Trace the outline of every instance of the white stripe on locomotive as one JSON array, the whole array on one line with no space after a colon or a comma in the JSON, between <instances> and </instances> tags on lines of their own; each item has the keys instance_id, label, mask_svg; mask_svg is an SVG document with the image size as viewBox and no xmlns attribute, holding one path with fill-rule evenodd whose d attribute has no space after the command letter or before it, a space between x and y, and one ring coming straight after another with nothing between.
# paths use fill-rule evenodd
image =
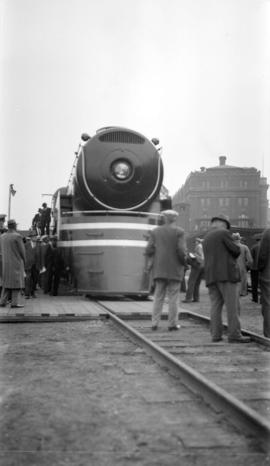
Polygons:
<instances>
[{"instance_id":1,"label":"white stripe on locomotive","mask_svg":"<svg viewBox=\"0 0 270 466\"><path fill-rule=\"evenodd\" d=\"M125 240L113 240L105 239L103 240L78 240L62 241L58 241L58 246L61 247L94 247L101 246L106 247L110 246L123 247L136 247L145 248L147 244L147 241Z\"/></svg>"},{"instance_id":2,"label":"white stripe on locomotive","mask_svg":"<svg viewBox=\"0 0 270 466\"><path fill-rule=\"evenodd\" d=\"M74 223L62 224L60 228L60 232L62 230L68 230L91 229L123 229L128 230L126 229L139 230L150 230L154 229L157 225L144 224L134 223L97 223L94 222L90 223Z\"/></svg>"}]
</instances>

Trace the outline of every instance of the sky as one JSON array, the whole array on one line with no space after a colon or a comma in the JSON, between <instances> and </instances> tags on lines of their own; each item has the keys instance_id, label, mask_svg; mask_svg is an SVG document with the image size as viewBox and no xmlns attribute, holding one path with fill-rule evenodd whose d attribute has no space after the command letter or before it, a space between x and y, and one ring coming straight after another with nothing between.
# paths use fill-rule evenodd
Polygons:
<instances>
[{"instance_id":1,"label":"sky","mask_svg":"<svg viewBox=\"0 0 270 466\"><path fill-rule=\"evenodd\" d=\"M270 181L270 0L0 0L0 213L8 213L9 184L13 183L16 194L11 199L11 217L17 220L19 229L29 229L33 216L44 201L50 204L52 194L60 187L67 184L82 132L94 135L97 129L106 126L123 126L137 131L149 138L157 137L160 141L165 174L164 183L172 196L182 185L191 171L218 165L218 157L225 154L229 165L255 167Z\"/></svg>"}]
</instances>

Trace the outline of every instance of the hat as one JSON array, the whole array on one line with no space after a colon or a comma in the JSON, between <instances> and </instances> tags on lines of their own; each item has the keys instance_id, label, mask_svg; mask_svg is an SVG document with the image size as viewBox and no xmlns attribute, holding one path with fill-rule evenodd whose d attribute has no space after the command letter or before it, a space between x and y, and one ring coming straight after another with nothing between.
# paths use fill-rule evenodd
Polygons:
<instances>
[{"instance_id":1,"label":"hat","mask_svg":"<svg viewBox=\"0 0 270 466\"><path fill-rule=\"evenodd\" d=\"M212 223L217 220L226 223L227 227L227 229L230 229L230 224L228 216L227 216L223 214L219 214L215 216L211 219L211 223Z\"/></svg>"},{"instance_id":2,"label":"hat","mask_svg":"<svg viewBox=\"0 0 270 466\"><path fill-rule=\"evenodd\" d=\"M177 211L171 209L167 209L169 210L162 211L162 214L166 216L173 217L177 217L179 215Z\"/></svg>"},{"instance_id":3,"label":"hat","mask_svg":"<svg viewBox=\"0 0 270 466\"><path fill-rule=\"evenodd\" d=\"M16 219L9 219L7 223L8 228L9 227L13 227L17 225L16 221L14 220Z\"/></svg>"},{"instance_id":4,"label":"hat","mask_svg":"<svg viewBox=\"0 0 270 466\"><path fill-rule=\"evenodd\" d=\"M232 236L233 240L240 240L243 238L241 237L239 232L235 232L237 233L233 233Z\"/></svg>"},{"instance_id":5,"label":"hat","mask_svg":"<svg viewBox=\"0 0 270 466\"><path fill-rule=\"evenodd\" d=\"M202 243L203 241L203 239L198 237L194 239L196 240L195 241Z\"/></svg>"}]
</instances>

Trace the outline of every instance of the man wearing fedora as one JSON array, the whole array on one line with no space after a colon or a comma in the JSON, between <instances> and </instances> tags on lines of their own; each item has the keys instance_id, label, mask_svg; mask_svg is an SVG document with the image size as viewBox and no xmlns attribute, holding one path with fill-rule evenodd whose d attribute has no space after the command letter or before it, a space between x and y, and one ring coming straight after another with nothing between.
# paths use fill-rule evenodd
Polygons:
<instances>
[{"instance_id":1,"label":"man wearing fedora","mask_svg":"<svg viewBox=\"0 0 270 466\"><path fill-rule=\"evenodd\" d=\"M259 279L261 294L261 309L263 317L263 332L265 337L270 338L270 227L264 230L261 238L261 242L258 255L258 261Z\"/></svg>"},{"instance_id":2,"label":"man wearing fedora","mask_svg":"<svg viewBox=\"0 0 270 466\"><path fill-rule=\"evenodd\" d=\"M184 235L184 231L175 224L178 214L175 210L167 210L162 212L166 223L156 228L150 233L150 237L147 245L146 252L152 267L152 274L155 286L152 319L152 330L157 330L161 315L166 292L168 293L169 306L168 319L168 331L179 330L180 326L177 324L178 320L178 306L180 287L180 283L183 278L186 254L186 249Z\"/></svg>"},{"instance_id":3,"label":"man wearing fedora","mask_svg":"<svg viewBox=\"0 0 270 466\"><path fill-rule=\"evenodd\" d=\"M222 310L224 303L227 311L228 331L228 339L229 343L249 343L251 338L242 336L239 315L239 292L240 272L237 258L240 254L240 248L233 239L230 231L230 223L227 216L221 214L211 218L211 229L206 235L204 239L203 246L205 261L205 283L208 288L211 304L211 322L210 329L213 342L218 342L222 340L222 333L223 329L222 322Z\"/></svg>"},{"instance_id":4,"label":"man wearing fedora","mask_svg":"<svg viewBox=\"0 0 270 466\"><path fill-rule=\"evenodd\" d=\"M14 308L23 307L18 301L20 290L24 288L24 276L25 272L24 270L26 257L25 256L25 249L22 237L16 230L16 220L8 220L7 227L8 225L8 231L1 236L2 270L2 291L0 303L0 307L5 307L11 295L11 307Z\"/></svg>"}]
</instances>

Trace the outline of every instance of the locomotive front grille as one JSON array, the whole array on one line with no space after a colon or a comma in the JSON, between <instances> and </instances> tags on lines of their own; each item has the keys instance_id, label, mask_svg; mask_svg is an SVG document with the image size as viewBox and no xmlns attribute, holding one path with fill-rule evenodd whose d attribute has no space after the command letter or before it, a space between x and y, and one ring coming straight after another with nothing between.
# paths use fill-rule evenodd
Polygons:
<instances>
[{"instance_id":1,"label":"locomotive front grille","mask_svg":"<svg viewBox=\"0 0 270 466\"><path fill-rule=\"evenodd\" d=\"M138 135L130 132L119 131L115 131L113 132L107 133L100 136L99 139L102 142L118 143L133 144L144 144L145 140L145 139Z\"/></svg>"}]
</instances>

